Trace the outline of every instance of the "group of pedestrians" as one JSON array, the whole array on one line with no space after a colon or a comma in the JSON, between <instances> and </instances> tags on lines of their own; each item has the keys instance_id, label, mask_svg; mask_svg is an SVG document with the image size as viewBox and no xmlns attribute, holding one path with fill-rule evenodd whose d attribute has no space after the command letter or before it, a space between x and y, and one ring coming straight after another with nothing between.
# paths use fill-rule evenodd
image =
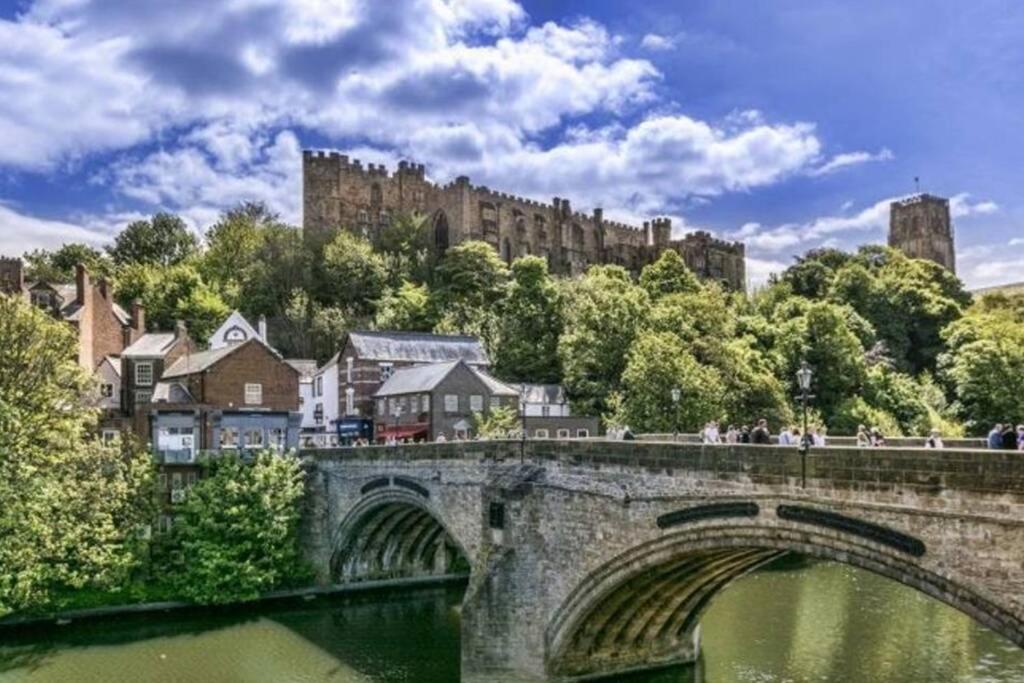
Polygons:
<instances>
[{"instance_id":1,"label":"group of pedestrians","mask_svg":"<svg viewBox=\"0 0 1024 683\"><path fill-rule=\"evenodd\" d=\"M987 439L987 444L990 449L1015 450L1024 451L1024 424L1021 424L1014 428L1012 423L1002 424L996 423L989 433Z\"/></svg>"},{"instance_id":2,"label":"group of pedestrians","mask_svg":"<svg viewBox=\"0 0 1024 683\"><path fill-rule=\"evenodd\" d=\"M858 448L879 447L885 446L885 438L879 427L873 427L869 430L864 424L858 426L856 437L856 445Z\"/></svg>"},{"instance_id":3,"label":"group of pedestrians","mask_svg":"<svg viewBox=\"0 0 1024 683\"><path fill-rule=\"evenodd\" d=\"M824 427L809 428L807 434L802 435L800 429L796 427L784 427L777 437L773 437L769 428L767 419L761 418L752 429L747 425L737 426L729 424L723 434L718 421L709 421L700 432L702 444L747 444L768 445L773 444L798 446L806 444L817 446L827 446L826 431Z\"/></svg>"}]
</instances>

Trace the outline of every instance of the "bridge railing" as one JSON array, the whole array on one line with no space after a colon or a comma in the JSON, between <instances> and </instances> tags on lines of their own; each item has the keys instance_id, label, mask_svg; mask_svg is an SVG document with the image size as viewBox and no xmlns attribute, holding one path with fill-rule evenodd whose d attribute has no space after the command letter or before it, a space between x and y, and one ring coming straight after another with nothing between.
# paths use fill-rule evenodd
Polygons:
<instances>
[{"instance_id":1,"label":"bridge railing","mask_svg":"<svg viewBox=\"0 0 1024 683\"><path fill-rule=\"evenodd\" d=\"M485 461L546 463L595 469L640 468L655 474L675 476L696 473L713 480L788 486L798 486L801 475L801 455L796 447L765 445L711 445L668 442L577 440L478 441L359 447L305 451L301 454L317 461ZM811 449L806 459L807 486L869 490L898 490L933 495L944 490L966 490L1001 495L1024 496L1024 455L1013 451L906 448L873 448L832 447Z\"/></svg>"},{"instance_id":2,"label":"bridge railing","mask_svg":"<svg viewBox=\"0 0 1024 683\"><path fill-rule=\"evenodd\" d=\"M697 444L702 443L701 435L694 433L682 433L674 435L670 433L646 433L635 436L637 440L642 441L675 442ZM946 449L969 450L974 449L987 450L987 443L985 439L980 438L943 438L944 444ZM923 448L927 437L886 437L885 448ZM826 448L837 447L856 447L856 436L836 436L828 435ZM773 435L773 440L777 439L777 435Z\"/></svg>"}]
</instances>

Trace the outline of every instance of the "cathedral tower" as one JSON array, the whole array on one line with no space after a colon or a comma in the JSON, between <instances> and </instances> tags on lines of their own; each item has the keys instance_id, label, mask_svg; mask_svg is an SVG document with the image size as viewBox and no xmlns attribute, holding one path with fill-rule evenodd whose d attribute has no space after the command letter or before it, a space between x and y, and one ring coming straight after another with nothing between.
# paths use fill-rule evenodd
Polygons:
<instances>
[{"instance_id":1,"label":"cathedral tower","mask_svg":"<svg viewBox=\"0 0 1024 683\"><path fill-rule=\"evenodd\" d=\"M919 194L892 202L890 206L890 224L888 240L889 246L898 249L911 258L930 260L940 264L955 274L954 236L948 199L925 194Z\"/></svg>"}]
</instances>

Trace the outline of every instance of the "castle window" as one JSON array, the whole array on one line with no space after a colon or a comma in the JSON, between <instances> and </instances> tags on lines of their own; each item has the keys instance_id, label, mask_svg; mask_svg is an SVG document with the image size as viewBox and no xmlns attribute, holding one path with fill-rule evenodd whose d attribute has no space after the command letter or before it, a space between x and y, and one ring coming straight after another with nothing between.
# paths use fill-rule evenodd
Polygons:
<instances>
[{"instance_id":1,"label":"castle window","mask_svg":"<svg viewBox=\"0 0 1024 683\"><path fill-rule=\"evenodd\" d=\"M371 188L371 204L379 206L383 203L382 190L378 183L374 183Z\"/></svg>"},{"instance_id":2,"label":"castle window","mask_svg":"<svg viewBox=\"0 0 1024 683\"><path fill-rule=\"evenodd\" d=\"M358 219L361 224L365 224L369 222L369 213L365 210L360 210L358 213Z\"/></svg>"}]
</instances>

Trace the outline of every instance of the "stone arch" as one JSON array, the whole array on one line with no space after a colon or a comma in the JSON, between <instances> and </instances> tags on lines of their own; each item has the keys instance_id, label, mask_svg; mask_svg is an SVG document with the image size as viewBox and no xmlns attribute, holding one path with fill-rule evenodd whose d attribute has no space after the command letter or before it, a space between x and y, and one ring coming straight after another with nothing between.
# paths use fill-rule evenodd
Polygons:
<instances>
[{"instance_id":1,"label":"stone arch","mask_svg":"<svg viewBox=\"0 0 1024 683\"><path fill-rule=\"evenodd\" d=\"M443 255L449 246L449 226L446 214L443 210L438 210L435 214L433 220L434 247L437 253Z\"/></svg>"},{"instance_id":2,"label":"stone arch","mask_svg":"<svg viewBox=\"0 0 1024 683\"><path fill-rule=\"evenodd\" d=\"M456 573L469 573L469 559L464 547L451 532L438 513L417 489L421 488L414 482L405 482L409 489L392 488L394 481L391 477L383 477L367 485L380 487L359 501L345 517L335 533L330 568L332 581L338 583L385 579L423 577Z\"/></svg>"},{"instance_id":3,"label":"stone arch","mask_svg":"<svg viewBox=\"0 0 1024 683\"><path fill-rule=\"evenodd\" d=\"M896 550L801 528L713 525L674 533L628 550L584 577L555 612L545 629L546 669L552 677L571 680L598 674L606 675L691 661L697 654L696 636L699 619L716 594L740 577L788 553L841 562L890 578L950 605L1020 645L1024 643L1024 625L1014 615L975 592L927 569L915 558Z\"/></svg>"}]
</instances>

